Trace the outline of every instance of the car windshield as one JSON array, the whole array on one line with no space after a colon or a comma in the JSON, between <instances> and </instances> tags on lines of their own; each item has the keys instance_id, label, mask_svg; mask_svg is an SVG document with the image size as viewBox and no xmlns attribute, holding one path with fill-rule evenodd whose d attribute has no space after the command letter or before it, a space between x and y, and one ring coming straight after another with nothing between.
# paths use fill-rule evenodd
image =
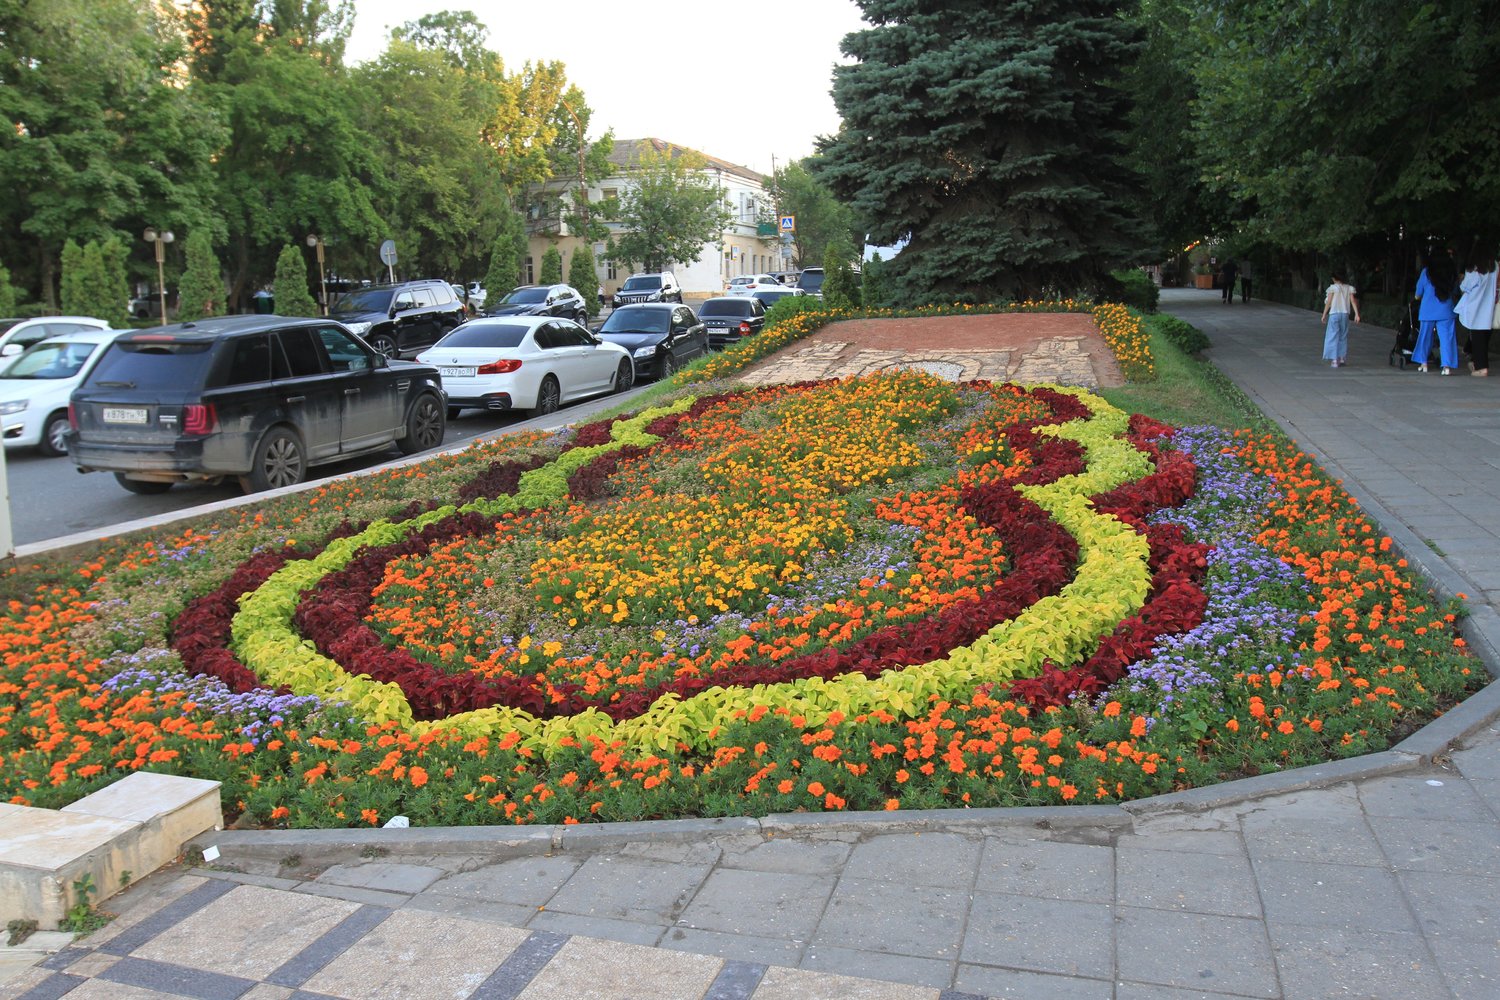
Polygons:
<instances>
[{"instance_id":1,"label":"car windshield","mask_svg":"<svg viewBox=\"0 0 1500 1000\"><path fill-rule=\"evenodd\" d=\"M744 316L751 312L750 300L745 298L739 299L712 299L704 302L698 311L699 317L724 316Z\"/></svg>"},{"instance_id":2,"label":"car windshield","mask_svg":"<svg viewBox=\"0 0 1500 1000\"><path fill-rule=\"evenodd\" d=\"M495 323L474 321L461 325L441 340L433 349L469 347L496 348L510 348L519 346L531 327L527 325L512 323Z\"/></svg>"},{"instance_id":3,"label":"car windshield","mask_svg":"<svg viewBox=\"0 0 1500 1000\"><path fill-rule=\"evenodd\" d=\"M544 288L518 288L506 295L501 301L500 305L515 304L533 304L545 302L548 290Z\"/></svg>"},{"instance_id":4,"label":"car windshield","mask_svg":"<svg viewBox=\"0 0 1500 1000\"><path fill-rule=\"evenodd\" d=\"M669 328L671 312L664 309L634 309L625 307L616 310L609 316L599 330L600 334L643 333L665 333Z\"/></svg>"},{"instance_id":5,"label":"car windshield","mask_svg":"<svg viewBox=\"0 0 1500 1000\"><path fill-rule=\"evenodd\" d=\"M348 314L374 312L388 312L394 291L390 289L368 290L353 292L344 296L337 301L332 308L333 314Z\"/></svg>"},{"instance_id":6,"label":"car windshield","mask_svg":"<svg viewBox=\"0 0 1500 1000\"><path fill-rule=\"evenodd\" d=\"M0 371L0 378L17 379L54 380L71 378L77 375L97 345L84 343L51 343L45 342L33 346Z\"/></svg>"},{"instance_id":7,"label":"car windshield","mask_svg":"<svg viewBox=\"0 0 1500 1000\"><path fill-rule=\"evenodd\" d=\"M129 388L170 391L203 385L205 373L211 359L211 343L206 341L181 342L144 341L140 342L117 342L102 357L91 373L87 386L106 388Z\"/></svg>"},{"instance_id":8,"label":"car windshield","mask_svg":"<svg viewBox=\"0 0 1500 1000\"><path fill-rule=\"evenodd\" d=\"M798 287L808 292L817 292L821 287L824 281L824 273L820 271L805 271L800 276L798 280Z\"/></svg>"},{"instance_id":9,"label":"car windshield","mask_svg":"<svg viewBox=\"0 0 1500 1000\"><path fill-rule=\"evenodd\" d=\"M663 286L660 276L642 275L644 276L632 276L628 278L622 287L622 291L658 290Z\"/></svg>"}]
</instances>

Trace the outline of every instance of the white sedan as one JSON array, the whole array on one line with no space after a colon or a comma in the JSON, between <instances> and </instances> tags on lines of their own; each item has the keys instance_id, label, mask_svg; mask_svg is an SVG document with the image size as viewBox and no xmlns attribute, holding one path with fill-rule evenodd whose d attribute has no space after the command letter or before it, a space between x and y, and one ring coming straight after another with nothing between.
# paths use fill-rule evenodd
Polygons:
<instances>
[{"instance_id":1,"label":"white sedan","mask_svg":"<svg viewBox=\"0 0 1500 1000\"><path fill-rule=\"evenodd\" d=\"M786 287L773 276L769 274L760 274L742 275L731 278L726 287L726 295L748 295L758 290L775 289L781 289Z\"/></svg>"},{"instance_id":2,"label":"white sedan","mask_svg":"<svg viewBox=\"0 0 1500 1000\"><path fill-rule=\"evenodd\" d=\"M438 368L447 394L450 420L466 407L498 411L526 409L538 415L553 412L562 404L593 395L628 389L634 382L634 366L630 353L623 347L603 341L574 321L548 316L509 316L475 319L460 325L415 359Z\"/></svg>"},{"instance_id":3,"label":"white sedan","mask_svg":"<svg viewBox=\"0 0 1500 1000\"><path fill-rule=\"evenodd\" d=\"M51 338L32 345L0 369L0 424L3 428L4 448L36 447L42 455L57 456L67 452L65 435L69 428L68 407L71 393L84 380L103 354L108 344L125 330L87 330Z\"/></svg>"}]
</instances>

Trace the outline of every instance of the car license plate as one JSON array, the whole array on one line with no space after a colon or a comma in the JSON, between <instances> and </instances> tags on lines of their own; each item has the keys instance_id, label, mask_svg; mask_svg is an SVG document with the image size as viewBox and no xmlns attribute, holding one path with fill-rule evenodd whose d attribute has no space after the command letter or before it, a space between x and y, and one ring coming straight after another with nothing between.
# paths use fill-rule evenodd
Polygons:
<instances>
[{"instance_id":1,"label":"car license plate","mask_svg":"<svg viewBox=\"0 0 1500 1000\"><path fill-rule=\"evenodd\" d=\"M102 410L102 419L106 423L145 425L148 418L148 411L143 408L133 408L107 407Z\"/></svg>"},{"instance_id":2,"label":"car license plate","mask_svg":"<svg viewBox=\"0 0 1500 1000\"><path fill-rule=\"evenodd\" d=\"M477 373L477 367L440 367L440 373L442 377L475 377Z\"/></svg>"}]
</instances>

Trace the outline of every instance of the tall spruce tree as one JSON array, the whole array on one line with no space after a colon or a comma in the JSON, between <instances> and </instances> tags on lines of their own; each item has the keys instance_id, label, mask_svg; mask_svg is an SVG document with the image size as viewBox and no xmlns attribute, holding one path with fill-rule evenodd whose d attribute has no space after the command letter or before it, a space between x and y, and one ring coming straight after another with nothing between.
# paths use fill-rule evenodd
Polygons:
<instances>
[{"instance_id":1,"label":"tall spruce tree","mask_svg":"<svg viewBox=\"0 0 1500 1000\"><path fill-rule=\"evenodd\" d=\"M816 175L868 222L870 242L886 245L909 241L889 267L903 301L981 301L1091 289L1110 268L1133 259L1146 237L1132 210L1132 177L1120 156L1128 103L1116 82L1136 51L1135 29L1103 0L856 0L871 28L845 36L842 50L858 62L834 68L833 96L844 123L838 134L820 141L821 156L811 163Z\"/></svg>"},{"instance_id":2,"label":"tall spruce tree","mask_svg":"<svg viewBox=\"0 0 1500 1000\"><path fill-rule=\"evenodd\" d=\"M568 275L568 283L583 296L588 316L591 320L600 311L599 294L600 289L597 268L592 248L587 245L580 245L574 250L569 262Z\"/></svg>"},{"instance_id":3,"label":"tall spruce tree","mask_svg":"<svg viewBox=\"0 0 1500 1000\"><path fill-rule=\"evenodd\" d=\"M487 307L494 307L518 285L521 268L527 249L527 239L524 220L510 205L507 198L500 207L498 223L499 233L492 249L488 268L484 280Z\"/></svg>"}]
</instances>

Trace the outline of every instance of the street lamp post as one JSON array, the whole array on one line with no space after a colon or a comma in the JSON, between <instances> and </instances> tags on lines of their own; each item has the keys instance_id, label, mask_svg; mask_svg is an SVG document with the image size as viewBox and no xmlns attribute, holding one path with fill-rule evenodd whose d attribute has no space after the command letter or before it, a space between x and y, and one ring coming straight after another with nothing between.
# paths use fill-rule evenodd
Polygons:
<instances>
[{"instance_id":1,"label":"street lamp post","mask_svg":"<svg viewBox=\"0 0 1500 1000\"><path fill-rule=\"evenodd\" d=\"M160 298L161 314L161 323L164 327L168 323L167 314L167 302L164 283L164 273L165 245L174 241L175 235L169 230L163 230L159 231L153 227L147 227L143 234L143 238L146 242L154 243L156 261L158 272L158 289Z\"/></svg>"},{"instance_id":2,"label":"street lamp post","mask_svg":"<svg viewBox=\"0 0 1500 1000\"><path fill-rule=\"evenodd\" d=\"M329 310L326 284L325 265L325 244L322 238L316 235L310 235L305 238L308 246L315 248L317 261L319 265L322 315L329 316Z\"/></svg>"}]
</instances>

